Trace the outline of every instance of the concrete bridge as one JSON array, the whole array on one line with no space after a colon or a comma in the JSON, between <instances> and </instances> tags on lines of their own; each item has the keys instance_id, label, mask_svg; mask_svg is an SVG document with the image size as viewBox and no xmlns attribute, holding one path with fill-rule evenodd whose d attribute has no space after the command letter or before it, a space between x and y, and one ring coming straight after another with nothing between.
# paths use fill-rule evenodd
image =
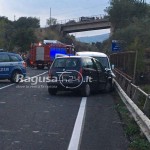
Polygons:
<instances>
[{"instance_id":1,"label":"concrete bridge","mask_svg":"<svg viewBox=\"0 0 150 150\"><path fill-rule=\"evenodd\" d=\"M100 16L102 17L82 17L77 20L70 20L67 22L66 22L61 25L61 32L64 34L76 32L88 31L95 30L104 29L108 29L110 28L112 33L113 30L111 24L111 23L108 16L103 16L105 17Z\"/></svg>"}]
</instances>

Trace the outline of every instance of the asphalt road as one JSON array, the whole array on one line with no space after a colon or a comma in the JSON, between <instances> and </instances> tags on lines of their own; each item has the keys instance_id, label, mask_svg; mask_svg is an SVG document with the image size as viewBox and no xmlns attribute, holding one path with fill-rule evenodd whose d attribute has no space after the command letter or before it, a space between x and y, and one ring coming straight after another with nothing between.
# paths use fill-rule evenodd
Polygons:
<instances>
[{"instance_id":1,"label":"asphalt road","mask_svg":"<svg viewBox=\"0 0 150 150\"><path fill-rule=\"evenodd\" d=\"M71 139L79 109L82 97L76 93L70 92L60 92L55 96L50 96L47 91L46 83L38 83L35 87L30 83L26 83L14 84L10 86L8 85L12 84L8 81L0 81L0 150L67 150ZM115 106L111 94L99 93L100 94L92 95L87 98L86 110L86 114L83 129L81 135L81 141L80 150L127 150L128 142L125 136L124 132L122 128L122 124L115 109ZM39 70L27 68L27 75L32 77L33 76L41 74L48 70ZM46 72L43 76L48 76Z\"/></svg>"}]
</instances>

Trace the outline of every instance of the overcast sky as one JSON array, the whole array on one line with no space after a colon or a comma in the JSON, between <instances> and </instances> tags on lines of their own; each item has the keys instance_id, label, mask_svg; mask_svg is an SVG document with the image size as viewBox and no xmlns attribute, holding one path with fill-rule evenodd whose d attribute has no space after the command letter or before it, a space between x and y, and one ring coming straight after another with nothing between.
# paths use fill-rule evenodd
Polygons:
<instances>
[{"instance_id":1,"label":"overcast sky","mask_svg":"<svg viewBox=\"0 0 150 150\"><path fill-rule=\"evenodd\" d=\"M0 0L0 16L3 16L8 17L9 20L13 20L16 19L16 20L20 17L36 17L40 19L40 23L41 27L45 27L46 25L46 19L50 18L50 7L51 9L51 17L55 18L59 21L60 20L73 19L78 18L84 16L92 16L96 15L105 14L104 9L109 6L109 0ZM110 32L108 28L104 30L99 30L88 32L75 33L75 36L86 36L97 35ZM147 0L147 2L150 1L150 0Z\"/></svg>"}]
</instances>

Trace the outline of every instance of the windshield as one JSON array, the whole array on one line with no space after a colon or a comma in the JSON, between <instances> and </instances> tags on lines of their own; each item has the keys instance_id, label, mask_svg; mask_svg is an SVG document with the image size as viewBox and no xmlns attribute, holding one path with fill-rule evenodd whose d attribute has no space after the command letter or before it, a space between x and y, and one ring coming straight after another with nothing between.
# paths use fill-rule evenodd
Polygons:
<instances>
[{"instance_id":1,"label":"windshield","mask_svg":"<svg viewBox=\"0 0 150 150\"><path fill-rule=\"evenodd\" d=\"M100 60L100 62L104 68L110 68L109 65L108 58L106 57L93 57L96 58L99 62Z\"/></svg>"}]
</instances>

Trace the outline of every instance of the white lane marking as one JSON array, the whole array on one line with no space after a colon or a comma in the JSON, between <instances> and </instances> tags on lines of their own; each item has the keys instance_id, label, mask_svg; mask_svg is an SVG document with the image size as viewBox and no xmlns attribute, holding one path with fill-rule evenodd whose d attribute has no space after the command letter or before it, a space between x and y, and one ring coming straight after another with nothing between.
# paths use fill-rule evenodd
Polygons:
<instances>
[{"instance_id":1,"label":"white lane marking","mask_svg":"<svg viewBox=\"0 0 150 150\"><path fill-rule=\"evenodd\" d=\"M80 146L81 140L83 129L84 123L86 112L86 105L87 97L83 97L82 99L78 113L74 127L72 135L68 148L68 150L79 150Z\"/></svg>"},{"instance_id":2,"label":"white lane marking","mask_svg":"<svg viewBox=\"0 0 150 150\"><path fill-rule=\"evenodd\" d=\"M44 72L38 75L37 75L29 78L33 78L43 75L49 71L45 71L47 72ZM29 79L24 79L27 80Z\"/></svg>"},{"instance_id":3,"label":"white lane marking","mask_svg":"<svg viewBox=\"0 0 150 150\"><path fill-rule=\"evenodd\" d=\"M0 87L0 90L4 89L13 85L15 85L15 83L11 84L10 84L6 86L2 87ZM47 71L45 72L40 74L32 77L30 78L33 78L43 75L49 71ZM23 80L26 81L28 79Z\"/></svg>"},{"instance_id":4,"label":"white lane marking","mask_svg":"<svg viewBox=\"0 0 150 150\"><path fill-rule=\"evenodd\" d=\"M5 104L7 102L0 102L0 104Z\"/></svg>"},{"instance_id":5,"label":"white lane marking","mask_svg":"<svg viewBox=\"0 0 150 150\"><path fill-rule=\"evenodd\" d=\"M6 86L0 88L0 90L4 89L13 85L15 84L13 83L14 84L10 84Z\"/></svg>"}]
</instances>

